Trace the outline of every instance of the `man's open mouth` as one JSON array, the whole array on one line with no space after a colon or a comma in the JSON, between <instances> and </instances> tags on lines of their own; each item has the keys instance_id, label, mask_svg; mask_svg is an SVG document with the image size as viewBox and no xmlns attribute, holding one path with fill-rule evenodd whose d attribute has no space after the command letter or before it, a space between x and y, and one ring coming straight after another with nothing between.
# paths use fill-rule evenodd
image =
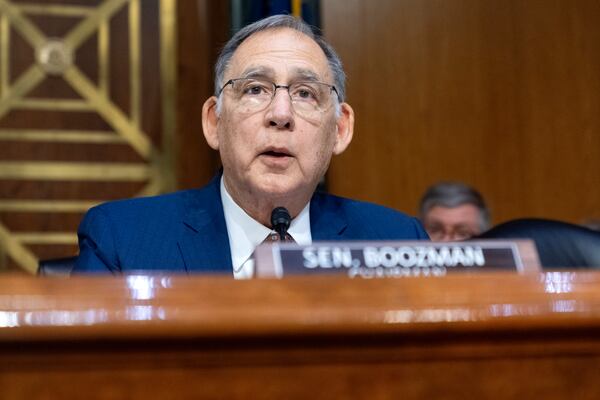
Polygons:
<instances>
[{"instance_id":1,"label":"man's open mouth","mask_svg":"<svg viewBox=\"0 0 600 400\"><path fill-rule=\"evenodd\" d=\"M272 151L267 151L262 153L262 155L264 155L274 157L287 157L292 156L289 154L284 152Z\"/></svg>"}]
</instances>

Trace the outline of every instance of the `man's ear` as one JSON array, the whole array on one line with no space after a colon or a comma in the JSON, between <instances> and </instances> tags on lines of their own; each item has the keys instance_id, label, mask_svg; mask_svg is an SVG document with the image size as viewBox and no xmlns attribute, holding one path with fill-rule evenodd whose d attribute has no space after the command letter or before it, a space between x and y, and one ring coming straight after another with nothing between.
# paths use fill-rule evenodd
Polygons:
<instances>
[{"instance_id":1,"label":"man's ear","mask_svg":"<svg viewBox=\"0 0 600 400\"><path fill-rule=\"evenodd\" d=\"M340 115L337 119L336 124L337 129L333 153L335 155L342 154L348 146L352 140L354 127L354 112L350 105L346 103L342 103L340 106Z\"/></svg>"},{"instance_id":2,"label":"man's ear","mask_svg":"<svg viewBox=\"0 0 600 400\"><path fill-rule=\"evenodd\" d=\"M204 102L202 109L202 121L203 133L206 140L208 144L212 149L217 150L219 149L219 140L217 132L217 126L219 118L217 111L217 98L214 96L212 96Z\"/></svg>"}]
</instances>

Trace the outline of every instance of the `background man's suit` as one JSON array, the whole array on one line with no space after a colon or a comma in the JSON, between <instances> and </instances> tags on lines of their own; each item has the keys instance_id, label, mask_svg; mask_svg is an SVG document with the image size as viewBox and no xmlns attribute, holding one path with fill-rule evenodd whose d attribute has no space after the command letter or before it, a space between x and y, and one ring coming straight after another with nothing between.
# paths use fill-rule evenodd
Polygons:
<instances>
[{"instance_id":1,"label":"background man's suit","mask_svg":"<svg viewBox=\"0 0 600 400\"><path fill-rule=\"evenodd\" d=\"M232 274L232 264L227 231L220 194L220 173L206 186L200 189L183 191L154 197L134 199L105 203L89 210L79 228L80 253L74 272L133 272L137 270L151 270L188 273L219 273ZM316 192L311 199L310 210L311 235L313 241L332 240L382 240L427 239L427 235L418 221L394 210L369 203L355 201Z\"/></svg>"}]
</instances>

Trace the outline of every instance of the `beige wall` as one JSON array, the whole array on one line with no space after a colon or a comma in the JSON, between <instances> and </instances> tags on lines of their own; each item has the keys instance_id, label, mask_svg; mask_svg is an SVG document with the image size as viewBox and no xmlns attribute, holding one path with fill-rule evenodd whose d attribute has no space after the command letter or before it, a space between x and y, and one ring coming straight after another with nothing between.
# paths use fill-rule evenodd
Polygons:
<instances>
[{"instance_id":1,"label":"beige wall","mask_svg":"<svg viewBox=\"0 0 600 400\"><path fill-rule=\"evenodd\" d=\"M349 150L333 162L329 175L329 187L333 193L379 202L414 214L422 191L434 181L451 179L463 180L479 188L490 204L495 222L522 216L542 216L579 222L588 217L600 218L600 23L600 3L595 0L401 0L322 0L324 32L343 58L349 77L348 97L357 114L355 139Z\"/></svg>"}]
</instances>

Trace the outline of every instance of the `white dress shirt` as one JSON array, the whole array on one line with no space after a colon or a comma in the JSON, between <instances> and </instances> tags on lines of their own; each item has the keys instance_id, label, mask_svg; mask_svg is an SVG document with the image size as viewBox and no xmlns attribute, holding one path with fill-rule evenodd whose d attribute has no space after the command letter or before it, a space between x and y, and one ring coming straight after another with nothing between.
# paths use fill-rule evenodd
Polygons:
<instances>
[{"instance_id":1,"label":"white dress shirt","mask_svg":"<svg viewBox=\"0 0 600 400\"><path fill-rule=\"evenodd\" d=\"M251 257L256 247L260 244L272 233L271 229L263 225L248 215L232 198L227 191L224 184L223 177L221 177L220 187L221 199L228 233L233 269L233 274L235 279L247 279L252 278L254 271L254 261ZM310 227L310 201L303 209L297 217L292 220L288 232L297 244L302 245L310 245L312 242Z\"/></svg>"}]
</instances>

